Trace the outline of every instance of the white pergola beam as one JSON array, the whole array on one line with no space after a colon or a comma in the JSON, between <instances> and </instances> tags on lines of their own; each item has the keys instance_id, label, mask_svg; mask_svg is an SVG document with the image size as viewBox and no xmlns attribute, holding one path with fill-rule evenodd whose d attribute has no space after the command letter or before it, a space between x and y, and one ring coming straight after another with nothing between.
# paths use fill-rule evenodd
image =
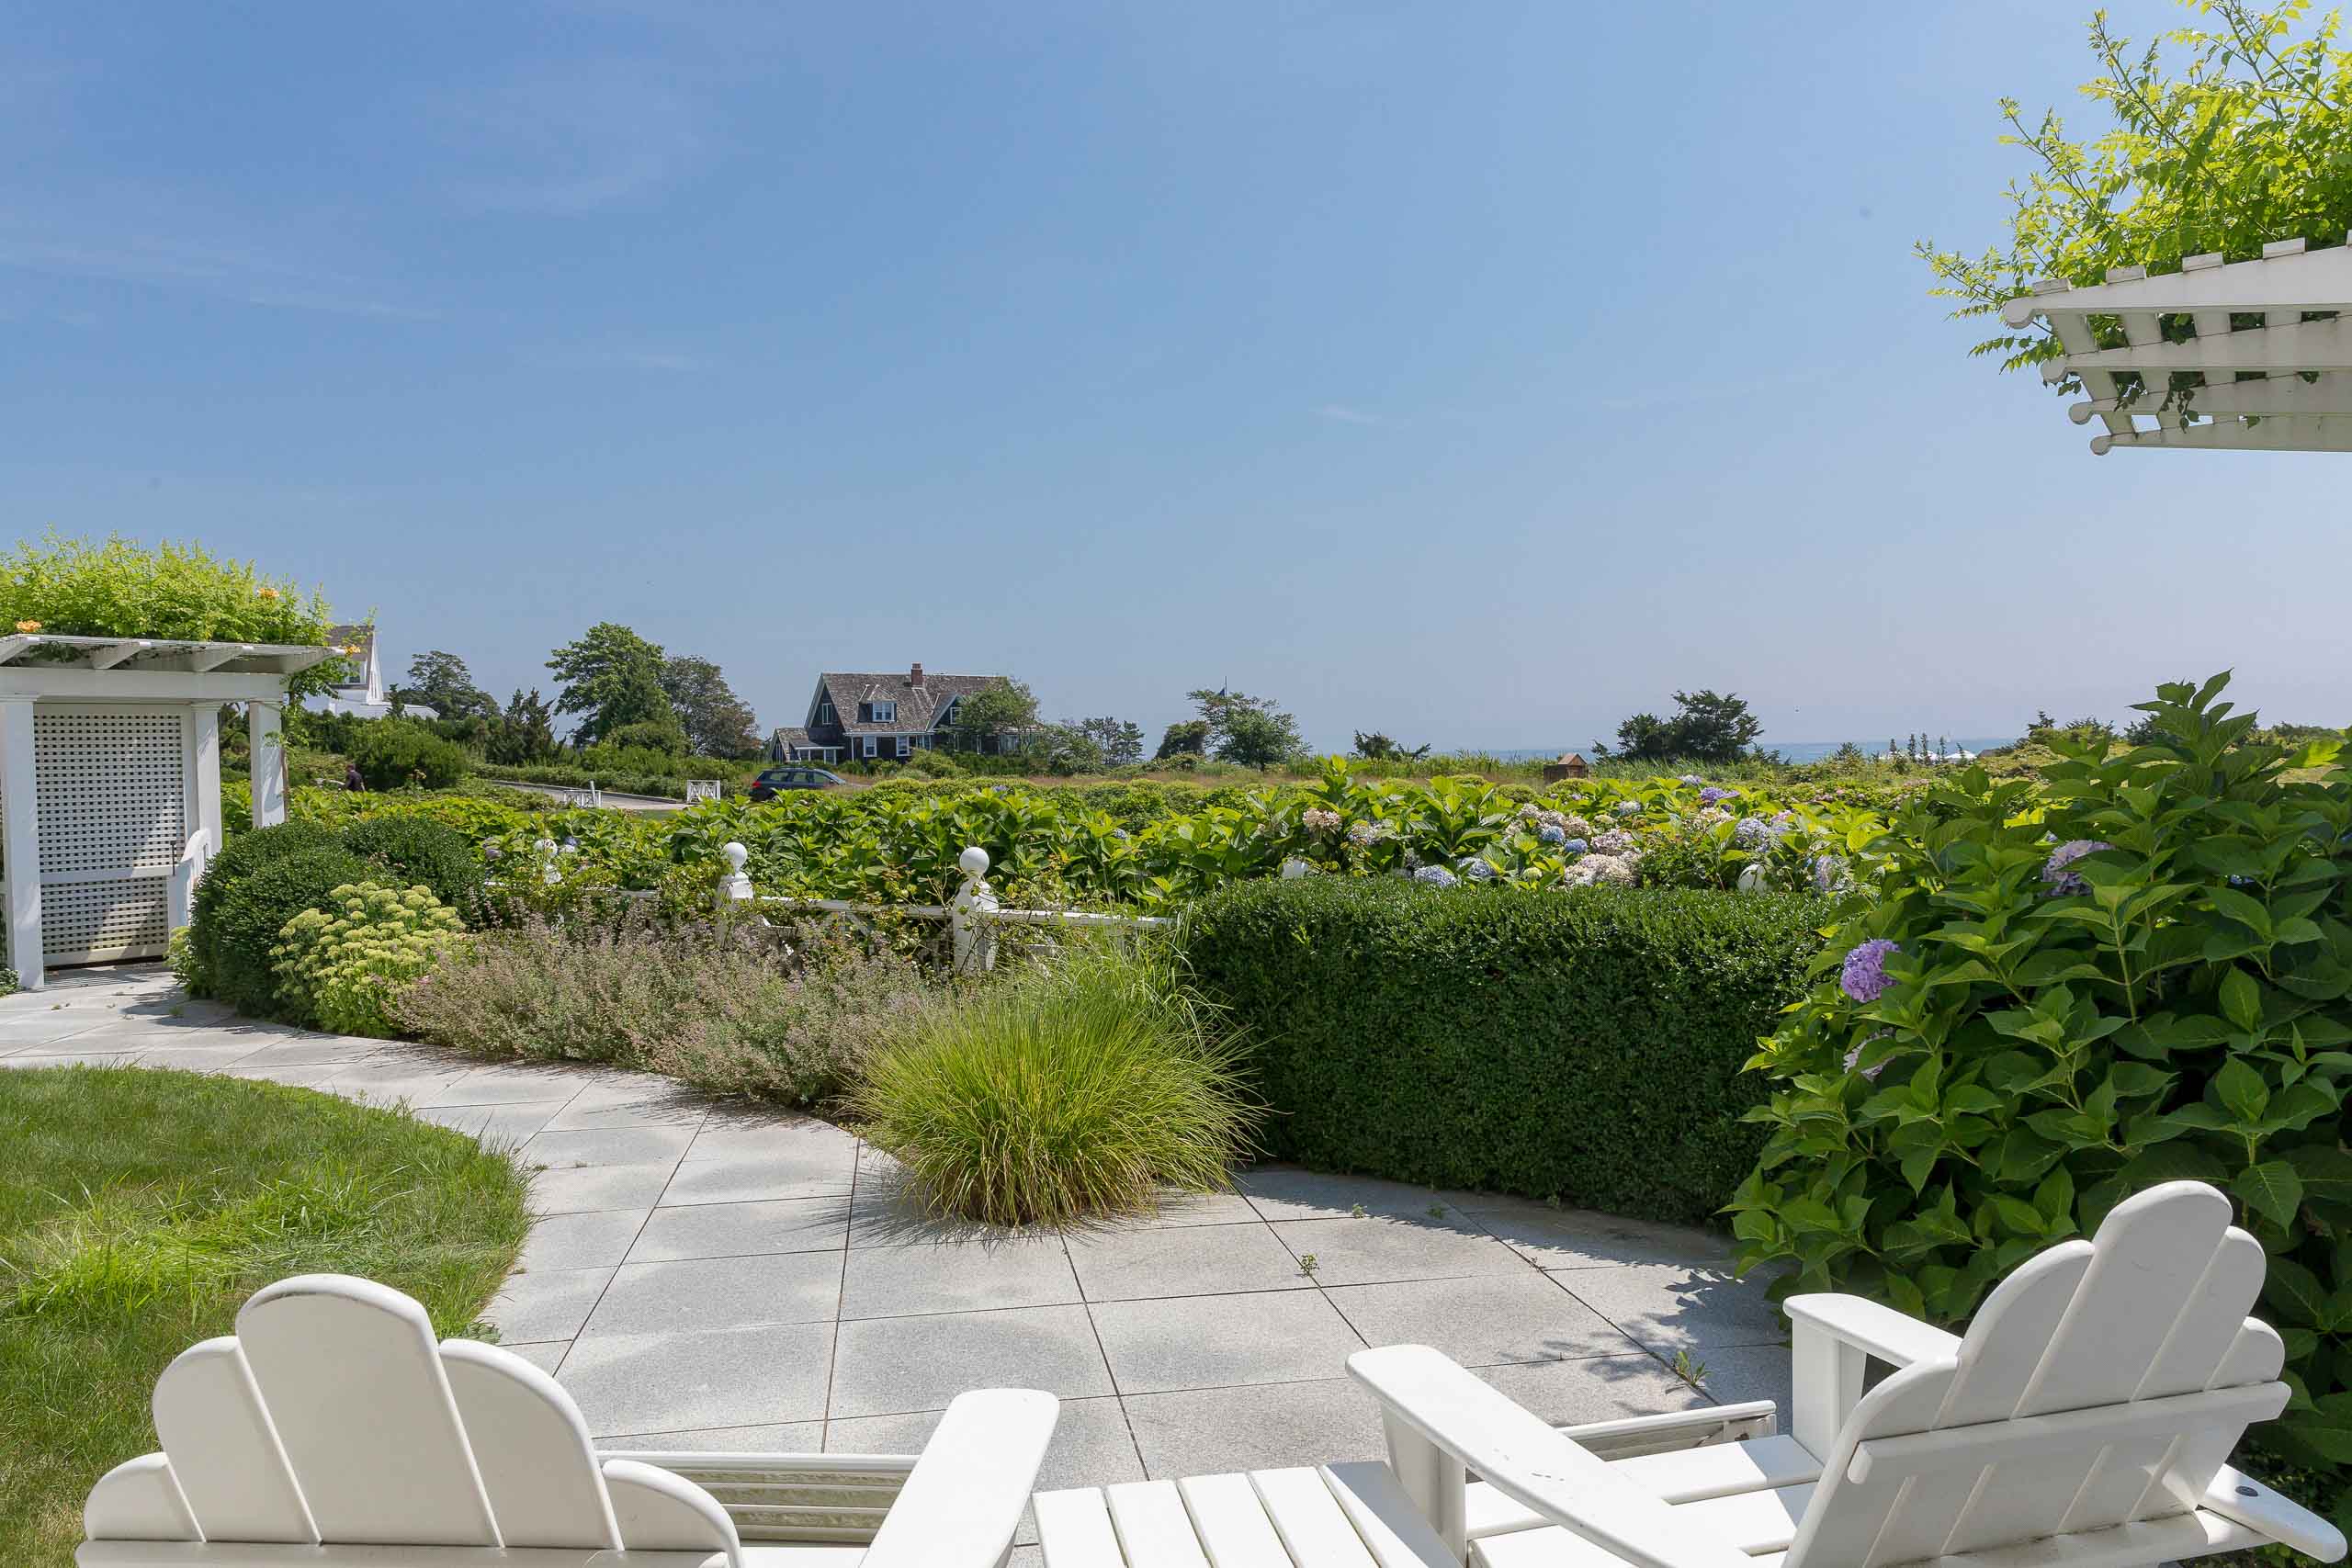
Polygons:
<instances>
[{"instance_id":1,"label":"white pergola beam","mask_svg":"<svg viewBox=\"0 0 2352 1568\"><path fill-rule=\"evenodd\" d=\"M190 652L187 662L191 671L197 673L209 672L233 660L254 655L257 650L250 645L219 645L200 650Z\"/></svg>"},{"instance_id":2,"label":"white pergola beam","mask_svg":"<svg viewBox=\"0 0 2352 1568\"><path fill-rule=\"evenodd\" d=\"M2105 434L2094 437L2090 446L2096 455L2124 447L2279 451L2352 451L2352 415L2275 415L2253 421L2229 417L2155 430Z\"/></svg>"},{"instance_id":3,"label":"white pergola beam","mask_svg":"<svg viewBox=\"0 0 2352 1568\"><path fill-rule=\"evenodd\" d=\"M2260 379L2217 383L2175 394L2194 414L2245 415L2352 414L2352 372L2328 372L2309 380L2296 375L2272 375ZM2069 415L2079 424L2095 416L2138 411L2151 412L2165 394L2147 390L2132 399L2097 399L2069 406Z\"/></svg>"},{"instance_id":4,"label":"white pergola beam","mask_svg":"<svg viewBox=\"0 0 2352 1568\"><path fill-rule=\"evenodd\" d=\"M2314 251L2298 239L2268 246L2263 258L2226 264L2217 255L2188 258L2180 272L2151 277L2140 267L2114 269L2105 283L2077 288L2060 282L2037 283L2034 293L2007 301L2002 318L2012 328L2024 328L2034 317L2060 310L2120 315L2128 312L2167 314L2352 311L2352 244Z\"/></svg>"},{"instance_id":5,"label":"white pergola beam","mask_svg":"<svg viewBox=\"0 0 2352 1568\"><path fill-rule=\"evenodd\" d=\"M2038 281L2031 294L2005 302L2002 318L2015 329L2042 319L2064 354L2041 365L2045 384L2077 380L2088 396L2067 410L2077 425L2098 420L2105 428L2090 444L2095 454L2123 447L2192 449L2352 451L2352 243L2317 250L2298 238L2267 244L2260 259L2230 263L2219 253L2184 257L2176 271L2151 277L2145 265L2110 269L2102 284L2075 288L2061 278ZM2200 375L2206 386L2173 389L2174 373Z\"/></svg>"},{"instance_id":6,"label":"white pergola beam","mask_svg":"<svg viewBox=\"0 0 2352 1568\"><path fill-rule=\"evenodd\" d=\"M96 670L112 669L150 648L153 644L144 639L119 642L109 647L93 650L89 660L89 667Z\"/></svg>"},{"instance_id":7,"label":"white pergola beam","mask_svg":"<svg viewBox=\"0 0 2352 1568\"><path fill-rule=\"evenodd\" d=\"M2198 335L2180 342L2137 344L2069 355L2063 360L2045 363L2041 371L2046 383L2089 372L2245 371L2282 372L2352 370L2352 319L2341 319Z\"/></svg>"},{"instance_id":8,"label":"white pergola beam","mask_svg":"<svg viewBox=\"0 0 2352 1568\"><path fill-rule=\"evenodd\" d=\"M66 666L43 661L40 667L106 671L146 655L142 670L202 674L222 670L232 674L290 675L340 655L339 649L305 645L256 645L202 640L126 638L17 633L0 637L0 667L32 668L17 662L40 649L57 649L78 656Z\"/></svg>"}]
</instances>

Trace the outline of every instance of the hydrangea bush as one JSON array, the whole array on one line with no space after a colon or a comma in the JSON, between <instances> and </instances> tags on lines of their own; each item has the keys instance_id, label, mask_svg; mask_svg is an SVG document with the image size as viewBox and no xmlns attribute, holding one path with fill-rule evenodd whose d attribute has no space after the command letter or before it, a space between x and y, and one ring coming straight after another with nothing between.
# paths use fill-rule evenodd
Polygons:
<instances>
[{"instance_id":1,"label":"hydrangea bush","mask_svg":"<svg viewBox=\"0 0 2352 1568\"><path fill-rule=\"evenodd\" d=\"M1145 811L1105 810L1078 792L996 784L952 795L879 788L850 794L793 793L772 803L703 802L665 820L567 813L499 835L494 843L508 868L529 864L537 839L577 833L582 845L564 875L601 875L614 887L653 890L683 870L714 876L726 841L745 843L753 884L764 894L936 905L961 886L956 860L969 844L988 851L994 887L1010 903L1161 908L1191 900L1235 881L1278 877L1291 861L1329 875L1404 877L1441 868L1466 891L1509 886L1571 889L1603 882L1668 887L1814 891L1837 884L1885 825L1870 807L1745 794L1734 799L1746 818L1702 798L1710 789L1679 779L1566 781L1540 794L1469 776L1415 781L1353 776L1349 763L1334 758L1309 785L1212 793L1182 810L1155 798ZM1816 878L1814 863L1826 854L1839 859L1838 877Z\"/></svg>"},{"instance_id":2,"label":"hydrangea bush","mask_svg":"<svg viewBox=\"0 0 2352 1568\"><path fill-rule=\"evenodd\" d=\"M325 908L302 911L286 923L272 954L282 1003L295 1015L313 1019L322 1028L342 1033L390 1038L397 1031L387 1006L394 994L432 967L448 949L465 940L463 923L424 886L400 889L366 882L334 887Z\"/></svg>"},{"instance_id":3,"label":"hydrangea bush","mask_svg":"<svg viewBox=\"0 0 2352 1568\"><path fill-rule=\"evenodd\" d=\"M2147 705L2154 739L2109 758L2103 745L2064 748L2042 789L1969 769L1933 786L1877 845L1876 897L1856 897L1813 969L1816 983L1751 1063L1772 1081L1770 1100L1749 1114L1771 1130L1758 1167L1732 1204L1742 1267L1790 1265L1777 1290L1856 1290L1939 1323L1964 1320L1997 1278L2052 1242L2091 1232L2117 1201L2160 1181L2194 1177L2222 1188L2271 1257L2262 1311L2285 1335L2294 1402L2269 1440L2306 1465L2352 1464L2352 1156L2344 1150L2343 1095L2352 1079L2352 792L2329 744L2295 752L2250 740L2256 716L2233 714L2219 676L2199 687L2169 683Z\"/></svg>"}]
</instances>

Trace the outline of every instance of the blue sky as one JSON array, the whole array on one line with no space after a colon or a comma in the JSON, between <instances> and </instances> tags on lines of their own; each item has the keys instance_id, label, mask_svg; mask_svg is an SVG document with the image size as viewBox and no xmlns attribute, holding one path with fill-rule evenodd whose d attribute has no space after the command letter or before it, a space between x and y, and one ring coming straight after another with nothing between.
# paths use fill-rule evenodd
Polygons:
<instances>
[{"instance_id":1,"label":"blue sky","mask_svg":"<svg viewBox=\"0 0 2352 1568\"><path fill-rule=\"evenodd\" d=\"M497 694L546 681L546 650L602 618L719 662L767 724L797 722L820 667L1012 671L1054 716L1122 715L1159 731L1197 684L1275 694L1324 747L1361 727L1442 746L1580 745L1681 685L1740 691L1784 741L2012 732L2037 707L2118 714L2158 680L2236 667L2241 695L2278 717L2346 722L2344 459L2317 455L2091 453L2039 385L1966 357L1910 243L1990 243L2018 155L1996 146L1995 97L2071 103L2088 6L2004 0L1963 6L776 5L33 6L0 4L0 505L15 530L190 537L322 584L343 612L376 611L392 659L448 648ZM2119 0L2109 9L2134 37L2184 18L2174 6Z\"/></svg>"}]
</instances>

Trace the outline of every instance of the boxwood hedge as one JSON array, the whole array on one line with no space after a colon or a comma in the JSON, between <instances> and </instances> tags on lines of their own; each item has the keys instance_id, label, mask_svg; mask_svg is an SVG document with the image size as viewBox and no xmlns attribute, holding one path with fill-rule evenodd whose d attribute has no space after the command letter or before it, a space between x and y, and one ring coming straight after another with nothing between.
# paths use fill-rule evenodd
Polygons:
<instances>
[{"instance_id":1,"label":"boxwood hedge","mask_svg":"<svg viewBox=\"0 0 2352 1568\"><path fill-rule=\"evenodd\" d=\"M1192 908L1180 934L1196 981L1248 1032L1243 1061L1273 1112L1265 1135L1274 1154L1312 1166L1442 1186L1516 1193L1641 1217L1692 1223L1714 1214L1754 1166L1763 1130L1739 1118L1764 1098L1766 1084L1740 1067L1803 988L1829 910L1810 897L1640 889L1439 889L1390 880L1313 878L1235 884Z\"/></svg>"}]
</instances>

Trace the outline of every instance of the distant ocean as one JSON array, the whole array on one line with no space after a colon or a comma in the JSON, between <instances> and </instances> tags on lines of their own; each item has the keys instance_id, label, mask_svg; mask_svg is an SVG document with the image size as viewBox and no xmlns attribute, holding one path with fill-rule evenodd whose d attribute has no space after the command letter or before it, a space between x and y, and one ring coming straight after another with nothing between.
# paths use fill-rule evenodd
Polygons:
<instances>
[{"instance_id":1,"label":"distant ocean","mask_svg":"<svg viewBox=\"0 0 2352 1568\"><path fill-rule=\"evenodd\" d=\"M1775 750L1791 762L1804 762L1823 760L1835 753L1845 741L1785 742L1767 737L1758 743L1762 750ZM1586 751L1587 745L1568 745L1548 749L1510 750L1487 753L1506 761L1555 758L1564 751ZM1951 746L1973 752L2015 743L2017 736L2001 737L1951 737ZM1889 738L1901 747L1908 737L1898 735L1870 739L1857 738L1852 743L1868 754L1883 753ZM1943 738L1929 738L1930 746Z\"/></svg>"}]
</instances>

